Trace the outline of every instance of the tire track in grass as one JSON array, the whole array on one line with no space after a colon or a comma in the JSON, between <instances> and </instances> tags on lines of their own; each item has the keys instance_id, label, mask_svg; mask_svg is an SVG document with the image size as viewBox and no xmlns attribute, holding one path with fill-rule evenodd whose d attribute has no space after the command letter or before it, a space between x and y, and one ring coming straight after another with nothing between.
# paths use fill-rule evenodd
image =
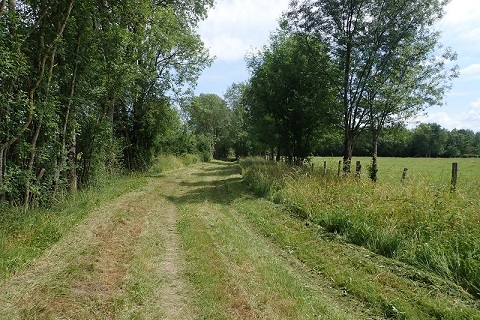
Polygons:
<instances>
[{"instance_id":1,"label":"tire track in grass","mask_svg":"<svg viewBox=\"0 0 480 320\"><path fill-rule=\"evenodd\" d=\"M234 165L218 164L214 167L205 167L202 171L186 177L182 184L196 187L184 194L171 200L181 206L183 230L181 232L186 245L190 277L197 287L197 307L204 306L199 315L204 318L239 319L370 319L376 318L364 304L349 297L344 297L341 290L330 288L321 282L308 283L313 280L298 269L306 267L293 256L285 254L268 239L261 235L236 209L236 201L241 202L245 194L244 187L240 185L240 177ZM216 305L212 304L213 299L217 301ZM199 176L204 178L199 181Z\"/></svg>"},{"instance_id":2,"label":"tire track in grass","mask_svg":"<svg viewBox=\"0 0 480 320\"><path fill-rule=\"evenodd\" d=\"M148 186L140 190L126 194L95 210L77 227L67 236L33 262L32 266L1 284L0 307L0 319L113 319L135 317L146 319L153 315L158 319L188 319L188 290L180 275L181 260L179 240L176 231L176 212L175 207L158 194L167 187L159 179L153 179ZM152 250L148 256L141 255L141 249L148 244ZM143 292L140 298L135 296L138 292Z\"/></svg>"}]
</instances>

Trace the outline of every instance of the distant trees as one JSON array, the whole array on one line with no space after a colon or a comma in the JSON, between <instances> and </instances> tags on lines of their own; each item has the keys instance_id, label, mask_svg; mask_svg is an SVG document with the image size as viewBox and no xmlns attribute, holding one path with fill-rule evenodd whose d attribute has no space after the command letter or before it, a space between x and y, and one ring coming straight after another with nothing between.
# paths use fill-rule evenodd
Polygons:
<instances>
[{"instance_id":1,"label":"distant trees","mask_svg":"<svg viewBox=\"0 0 480 320\"><path fill-rule=\"evenodd\" d=\"M213 4L213 0L186 1L138 1L134 0L92 1L0 1L0 201L27 206L49 201L61 194L95 182L103 173L122 168L141 170L147 168L156 152L169 148L166 144L180 137L166 137L172 127L181 127L178 116L172 108L171 95L181 97L183 89L195 81L201 71L210 61L208 54L195 30L199 21L205 17L207 9Z\"/></svg>"},{"instance_id":2,"label":"distant trees","mask_svg":"<svg viewBox=\"0 0 480 320\"><path fill-rule=\"evenodd\" d=\"M187 122L191 131L196 134L199 140L199 149L203 154L205 159L209 159L213 156L215 158L223 158L227 157L231 146L230 135L230 127L232 114L226 103L222 98L215 94L201 94L197 97L194 97L191 102L185 104L183 108L187 115Z\"/></svg>"},{"instance_id":3,"label":"distant trees","mask_svg":"<svg viewBox=\"0 0 480 320\"><path fill-rule=\"evenodd\" d=\"M378 145L378 152L380 156L387 157L480 157L480 132L475 133L471 130L459 129L448 130L435 123L423 123L412 129L408 129L402 124L396 124L385 127L379 140ZM365 156L370 155L372 141L368 131L366 131L359 136L356 142L354 151L357 156ZM316 150L316 154L327 155L341 155L341 135L339 132L336 137L329 137L328 141L333 144L331 148L337 152L330 152L321 148Z\"/></svg>"},{"instance_id":4,"label":"distant trees","mask_svg":"<svg viewBox=\"0 0 480 320\"><path fill-rule=\"evenodd\" d=\"M226 91L224 97L225 101L231 112L230 131L230 135L229 139L233 150L236 157L246 156L252 154L255 147L256 141L250 134L251 132L251 122L248 117L248 111L246 99L246 92L248 89L248 84L244 83L233 83Z\"/></svg>"}]
</instances>

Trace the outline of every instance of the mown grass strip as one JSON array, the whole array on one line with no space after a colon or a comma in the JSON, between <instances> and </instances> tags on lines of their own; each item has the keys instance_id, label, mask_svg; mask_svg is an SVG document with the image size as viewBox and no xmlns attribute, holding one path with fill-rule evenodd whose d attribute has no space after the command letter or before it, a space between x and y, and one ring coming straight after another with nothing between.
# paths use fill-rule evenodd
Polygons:
<instances>
[{"instance_id":1,"label":"mown grass strip","mask_svg":"<svg viewBox=\"0 0 480 320\"><path fill-rule=\"evenodd\" d=\"M469 297L454 285L437 278L430 274L419 271L389 259L377 256L366 250L340 242L314 226L306 226L305 222L288 214L283 206L274 204L265 200L238 201L236 208L243 214L267 237L302 261L312 270L332 280L332 285L345 291L345 294L362 301L368 305L380 316L387 318L410 319L480 319L479 302Z\"/></svg>"},{"instance_id":2,"label":"mown grass strip","mask_svg":"<svg viewBox=\"0 0 480 320\"><path fill-rule=\"evenodd\" d=\"M0 217L0 281L5 279L27 265L33 259L37 257L49 247L60 239L96 207L121 195L139 188L146 184L147 180L139 175L122 176L112 177L101 186L81 191L67 197L50 208L38 208L25 211L19 208L3 207Z\"/></svg>"},{"instance_id":3,"label":"mown grass strip","mask_svg":"<svg viewBox=\"0 0 480 320\"><path fill-rule=\"evenodd\" d=\"M252 318L271 319L337 319L370 318L365 310L348 308L353 305L339 295L334 297L319 289L319 283L306 283L303 275L293 269L289 262L282 258L282 254L267 239L251 229L249 225L234 208L237 201L242 202L251 197L245 194L246 188L230 165L218 170L206 169L215 176L213 181L189 181L182 184L199 186L186 194L175 199L181 205L182 217L179 229L183 240L188 262L188 275L197 292L196 303L199 318L230 319L248 319ZM202 177L202 172L195 175Z\"/></svg>"}]
</instances>

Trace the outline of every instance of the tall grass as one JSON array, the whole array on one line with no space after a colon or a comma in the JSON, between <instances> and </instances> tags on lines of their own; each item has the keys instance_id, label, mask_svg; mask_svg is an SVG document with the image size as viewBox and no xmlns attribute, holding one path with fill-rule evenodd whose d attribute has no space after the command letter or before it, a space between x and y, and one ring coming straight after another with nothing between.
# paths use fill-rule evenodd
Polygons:
<instances>
[{"instance_id":1,"label":"tall grass","mask_svg":"<svg viewBox=\"0 0 480 320\"><path fill-rule=\"evenodd\" d=\"M397 259L422 269L433 272L460 285L472 294L480 297L480 202L478 194L480 187L480 179L462 180L462 185L455 193L451 192L448 184L440 183L438 177L426 174L421 178L409 179L403 184L398 180L374 184L365 178L349 177L338 178L335 172L328 171L325 176L322 170L314 171L310 169L292 168L278 163L242 163L246 183L259 195L281 203L288 207L292 213L321 226L327 231L338 234L347 241L367 248L379 254Z\"/></svg>"},{"instance_id":2,"label":"tall grass","mask_svg":"<svg viewBox=\"0 0 480 320\"><path fill-rule=\"evenodd\" d=\"M150 169L150 174L157 175L167 171L177 169L199 162L203 160L201 155L186 154L182 156L166 155L160 154L155 159L154 163Z\"/></svg>"}]
</instances>

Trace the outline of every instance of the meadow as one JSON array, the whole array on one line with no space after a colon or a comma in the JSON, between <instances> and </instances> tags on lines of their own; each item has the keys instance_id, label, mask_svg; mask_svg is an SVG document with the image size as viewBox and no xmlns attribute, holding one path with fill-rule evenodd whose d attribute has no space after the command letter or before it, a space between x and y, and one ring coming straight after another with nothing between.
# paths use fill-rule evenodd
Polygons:
<instances>
[{"instance_id":1,"label":"meadow","mask_svg":"<svg viewBox=\"0 0 480 320\"><path fill-rule=\"evenodd\" d=\"M426 181L441 185L450 185L452 167L452 163L458 163L458 180L460 187L463 182L468 182L473 179L480 179L480 158L385 158L379 157L378 162L379 169L378 176L378 182L400 182L404 168L408 168L407 179L411 181ZM323 170L324 162L327 162L327 170L332 174L338 172L338 162L343 159L340 157L313 157L310 161L317 170ZM368 167L371 163L371 157L354 157L352 160L352 171L355 171L355 165L356 161L360 161L362 165L362 172L364 177L368 178Z\"/></svg>"},{"instance_id":2,"label":"meadow","mask_svg":"<svg viewBox=\"0 0 480 320\"><path fill-rule=\"evenodd\" d=\"M379 158L379 181L375 184L368 179L369 158L352 159L354 164L357 160L362 162L363 172L360 178L354 175L343 177L338 176L338 158L313 158L314 167L308 166L301 168L249 159L241 162L246 183L259 195L286 206L292 214L320 227L347 242L364 247L378 254L401 261L422 270L434 273L461 286L472 295L480 297L480 195L480 159L415 159ZM458 162L459 169L457 190L453 193L450 187L452 162ZM406 180L401 182L403 168L409 168ZM327 173L323 169L323 162L327 160Z\"/></svg>"}]
</instances>

